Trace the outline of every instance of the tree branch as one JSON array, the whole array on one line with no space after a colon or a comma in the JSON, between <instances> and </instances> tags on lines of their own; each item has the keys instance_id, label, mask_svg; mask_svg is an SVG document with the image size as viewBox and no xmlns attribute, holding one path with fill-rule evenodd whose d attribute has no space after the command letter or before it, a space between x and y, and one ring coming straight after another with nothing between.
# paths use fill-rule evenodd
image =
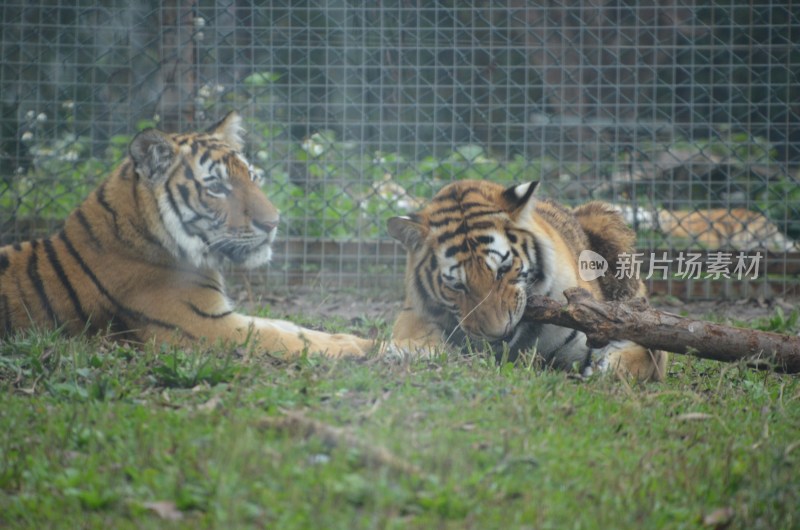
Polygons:
<instances>
[{"instance_id":1,"label":"tree branch","mask_svg":"<svg viewBox=\"0 0 800 530\"><path fill-rule=\"evenodd\" d=\"M334 447L353 448L357 450L366 463L382 466L410 475L421 476L423 472L417 466L398 457L384 447L364 440L344 430L307 417L301 413L288 410L282 410L282 416L264 418L258 423L259 428L286 432L296 436L317 438L327 445Z\"/></svg>"},{"instance_id":2,"label":"tree branch","mask_svg":"<svg viewBox=\"0 0 800 530\"><path fill-rule=\"evenodd\" d=\"M727 362L745 361L760 368L771 368L788 373L800 373L800 337L748 329L739 328L686 318L651 308L644 299L625 301L604 302L594 299L588 291L580 288L571 288L564 292L568 303L564 305L550 298L539 296L530 297L525 313L526 318L579 330L587 335L587 342L592 346L602 346L613 340L630 340L650 349L661 350Z\"/></svg>"}]
</instances>

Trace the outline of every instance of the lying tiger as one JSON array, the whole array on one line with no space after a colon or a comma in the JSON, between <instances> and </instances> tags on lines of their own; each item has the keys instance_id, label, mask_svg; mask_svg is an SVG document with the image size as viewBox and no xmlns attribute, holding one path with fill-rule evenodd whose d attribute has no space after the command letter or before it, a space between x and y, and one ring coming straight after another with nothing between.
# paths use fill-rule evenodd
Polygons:
<instances>
[{"instance_id":1,"label":"lying tiger","mask_svg":"<svg viewBox=\"0 0 800 530\"><path fill-rule=\"evenodd\" d=\"M246 267L256 267L269 262L280 214L258 187L254 171L242 154L240 117L233 112L204 133L169 134L153 129L141 132L130 142L128 158L66 219L63 229L51 238L0 247L0 339L23 329L60 327L68 334L109 330L128 340L185 345L199 341L241 343L252 339L260 350L272 353L294 355L307 351L331 355L363 355L373 342L351 335L325 333L302 328L287 321L251 317L235 312L225 293L220 267L225 261Z\"/></svg>"},{"instance_id":2,"label":"lying tiger","mask_svg":"<svg viewBox=\"0 0 800 530\"><path fill-rule=\"evenodd\" d=\"M720 208L700 209L689 211L660 209L652 210L641 207L634 208L628 205L614 207L620 211L627 223L640 229L656 230L665 235L669 241L712 249L728 249L744 251L764 249L776 252L792 252L800 250L800 244L783 233L778 226L762 213L742 208Z\"/></svg>"},{"instance_id":3,"label":"lying tiger","mask_svg":"<svg viewBox=\"0 0 800 530\"><path fill-rule=\"evenodd\" d=\"M624 300L643 295L645 287L638 278L614 278L618 255L633 251L635 236L612 206L599 202L591 202L572 210L548 200L538 200L535 196L536 182L506 188L498 184L484 181L459 181L446 186L420 211L409 216L391 218L388 222L389 234L402 243L408 254L405 287L405 303L394 325L388 351L397 354L428 354L447 343L460 347L469 339L476 345L487 344L499 353L506 346L511 358L532 347L550 365L587 374L595 370L625 372L643 380L659 380L664 377L667 359L666 352L648 350L632 342L618 340L601 349L588 348L583 332L522 319L530 295L545 295L564 301L563 290L576 286L584 287L601 300ZM610 267L605 276L590 282L580 279L578 267L579 253L587 248L605 257Z\"/></svg>"}]
</instances>

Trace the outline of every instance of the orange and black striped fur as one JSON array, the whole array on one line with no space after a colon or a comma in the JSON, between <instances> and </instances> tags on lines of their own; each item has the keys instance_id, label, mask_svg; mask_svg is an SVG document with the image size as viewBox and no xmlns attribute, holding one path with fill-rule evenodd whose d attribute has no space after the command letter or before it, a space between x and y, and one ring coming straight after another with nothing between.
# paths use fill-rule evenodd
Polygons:
<instances>
[{"instance_id":1,"label":"orange and black striped fur","mask_svg":"<svg viewBox=\"0 0 800 530\"><path fill-rule=\"evenodd\" d=\"M393 327L389 352L404 354L428 353L445 343L462 347L468 338L475 344L488 344L499 353L506 346L512 358L522 351L534 348L548 365L590 373L595 370L611 370L629 373L640 379L661 379L665 373L667 353L653 352L629 341L616 341L603 348L589 348L583 332L523 319L529 295L545 295L564 301L563 290L580 285L600 300L623 300L644 294L644 285L637 278L614 278L618 254L632 252L635 238L619 213L606 203L592 202L571 210L554 202L535 198L536 182L506 188L498 184L484 181L460 181L446 186L421 211L406 217L392 217L388 223L389 233L403 244L408 253L405 303ZM585 282L579 275L579 254L586 249L595 251L608 261L609 268L604 277Z\"/></svg>"},{"instance_id":2,"label":"orange and black striped fur","mask_svg":"<svg viewBox=\"0 0 800 530\"><path fill-rule=\"evenodd\" d=\"M692 211L683 211L661 210L656 213L657 228L669 238L691 243L698 243L706 248L746 250L765 249L780 252L800 250L799 244L788 237L771 221L763 214L743 208L726 209L717 208Z\"/></svg>"},{"instance_id":3,"label":"orange and black striped fur","mask_svg":"<svg viewBox=\"0 0 800 530\"><path fill-rule=\"evenodd\" d=\"M131 142L127 159L66 219L63 229L51 238L0 247L0 338L24 329L61 327L67 334L112 330L128 340L187 344L199 341L241 343L251 337L261 350L279 354L297 354L305 350L333 355L364 354L372 342L350 335L333 335L301 328L289 322L252 317L235 312L226 296L219 266L227 261L251 268L268 263L280 215L260 189L251 166L241 154L240 118L233 112L216 125L203 133L169 134L153 129L140 132Z\"/></svg>"}]
</instances>

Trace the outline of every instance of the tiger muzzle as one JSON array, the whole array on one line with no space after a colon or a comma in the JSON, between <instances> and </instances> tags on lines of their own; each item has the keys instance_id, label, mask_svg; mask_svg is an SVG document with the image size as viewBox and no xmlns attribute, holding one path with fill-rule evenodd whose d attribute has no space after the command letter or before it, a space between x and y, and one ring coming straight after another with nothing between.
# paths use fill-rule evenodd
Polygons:
<instances>
[{"instance_id":1,"label":"tiger muzzle","mask_svg":"<svg viewBox=\"0 0 800 530\"><path fill-rule=\"evenodd\" d=\"M508 318L499 319L495 316L482 319L480 315L462 322L462 328L472 339L479 340L484 340L490 342L499 342L512 337L516 328L517 320Z\"/></svg>"}]
</instances>

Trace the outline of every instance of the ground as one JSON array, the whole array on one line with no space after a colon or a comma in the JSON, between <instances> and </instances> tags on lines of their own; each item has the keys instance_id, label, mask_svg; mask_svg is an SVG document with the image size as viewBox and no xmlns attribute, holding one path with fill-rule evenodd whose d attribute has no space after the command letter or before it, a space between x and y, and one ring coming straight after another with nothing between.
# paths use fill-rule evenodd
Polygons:
<instances>
[{"instance_id":1,"label":"ground","mask_svg":"<svg viewBox=\"0 0 800 530\"><path fill-rule=\"evenodd\" d=\"M363 318L381 319L387 322L392 322L401 306L402 301L399 297L376 293L366 294L350 290L337 290L322 292L318 289L301 288L294 289L289 293L285 293L275 296L261 297L261 303L269 306L271 313L276 316L302 315L308 318L318 317L324 319L333 317L350 321ZM247 308L258 306L258 302L251 302L245 297L243 305Z\"/></svg>"},{"instance_id":2,"label":"ground","mask_svg":"<svg viewBox=\"0 0 800 530\"><path fill-rule=\"evenodd\" d=\"M444 353L429 358L342 360L310 356L284 360L225 347L190 350L151 344L138 348L97 337L65 339L57 333L31 332L0 343L0 528L209 528L468 530L488 529L716 528L757 530L800 526L800 379L795 375L753 370L743 363L727 364L676 354L665 381L643 385L608 377L577 378L559 371L538 369L530 356L515 363L497 363L493 355ZM293 288L290 294L250 288L251 295L238 296L241 308L265 316L285 316L304 325L361 333L381 332L394 318L401 304L398 291L365 292ZM770 315L775 330L798 334L800 323L772 317L783 302L704 303L676 305L656 300L657 307L718 320L728 315L739 323Z\"/></svg>"},{"instance_id":3,"label":"ground","mask_svg":"<svg viewBox=\"0 0 800 530\"><path fill-rule=\"evenodd\" d=\"M274 316L303 315L309 318L316 316L323 318L336 317L349 321L361 318L381 319L387 322L393 321L401 306L402 298L398 293L363 293L351 290L337 290L323 291L318 288L311 289L300 287L289 292L274 296L261 296L261 305L267 304ZM718 322L737 323L748 323L754 320L773 316L778 308L788 313L800 306L800 299L785 300L781 298L705 301L684 302L674 298L659 297L651 300L651 304L657 309L697 319L710 319ZM259 304L247 300L247 296L242 295L238 298L243 301L243 306L248 309Z\"/></svg>"}]
</instances>

